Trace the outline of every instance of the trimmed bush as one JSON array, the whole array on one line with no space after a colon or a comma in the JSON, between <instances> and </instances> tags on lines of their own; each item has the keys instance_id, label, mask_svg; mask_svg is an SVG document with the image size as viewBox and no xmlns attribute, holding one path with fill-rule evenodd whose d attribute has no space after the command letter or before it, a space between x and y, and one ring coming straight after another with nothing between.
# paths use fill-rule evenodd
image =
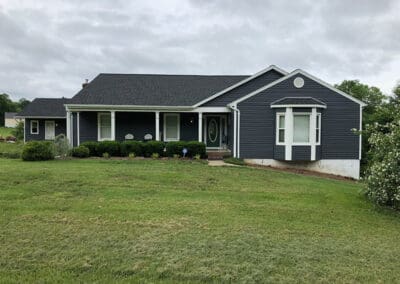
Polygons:
<instances>
[{"instance_id":1,"label":"trimmed bush","mask_svg":"<svg viewBox=\"0 0 400 284\"><path fill-rule=\"evenodd\" d=\"M142 148L143 142L137 141L125 141L121 143L121 156L125 156L123 157L129 156L130 153L134 153L136 157L137 156L143 156L143 153Z\"/></svg>"},{"instance_id":2,"label":"trimmed bush","mask_svg":"<svg viewBox=\"0 0 400 284\"><path fill-rule=\"evenodd\" d=\"M96 149L96 151L97 155L101 157L104 153L108 153L110 157L111 156L120 156L120 143L116 141L101 141L103 142L98 142Z\"/></svg>"},{"instance_id":3,"label":"trimmed bush","mask_svg":"<svg viewBox=\"0 0 400 284\"><path fill-rule=\"evenodd\" d=\"M50 160L54 159L54 146L52 142L44 141L31 141L24 145L23 151L21 156L24 161L39 161Z\"/></svg>"},{"instance_id":4,"label":"trimmed bush","mask_svg":"<svg viewBox=\"0 0 400 284\"><path fill-rule=\"evenodd\" d=\"M193 157L197 155L200 155L201 159L206 157L206 146L204 143L196 141L176 141L172 142L168 142L166 146L166 153L168 157L174 157L174 155L184 156L182 151L185 147L188 151L185 157Z\"/></svg>"},{"instance_id":5,"label":"trimmed bush","mask_svg":"<svg viewBox=\"0 0 400 284\"><path fill-rule=\"evenodd\" d=\"M183 154L182 152L183 148L186 148L187 142L183 141L171 141L166 144L166 155L169 157L174 157L174 155L177 155L182 156Z\"/></svg>"},{"instance_id":6,"label":"trimmed bush","mask_svg":"<svg viewBox=\"0 0 400 284\"><path fill-rule=\"evenodd\" d=\"M89 149L85 146L81 146L83 145L76 147L74 147L71 151L71 153L73 157L84 158L90 157L89 156L89 152L90 153Z\"/></svg>"},{"instance_id":7,"label":"trimmed bush","mask_svg":"<svg viewBox=\"0 0 400 284\"><path fill-rule=\"evenodd\" d=\"M89 150L89 155L92 156L97 156L96 147L97 149L98 142L92 141L89 141L81 143L81 146L84 146L88 148Z\"/></svg>"},{"instance_id":8,"label":"trimmed bush","mask_svg":"<svg viewBox=\"0 0 400 284\"><path fill-rule=\"evenodd\" d=\"M188 141L186 147L188 150L187 156L192 157L197 156L195 155L200 155L201 158L206 158L206 147L205 143L200 142L196 141Z\"/></svg>"},{"instance_id":9,"label":"trimmed bush","mask_svg":"<svg viewBox=\"0 0 400 284\"><path fill-rule=\"evenodd\" d=\"M158 153L161 158L162 155L163 157L165 144L163 142L159 141L150 141L146 142L143 142L142 147L143 152L142 154L146 157L151 157L153 153Z\"/></svg>"}]
</instances>

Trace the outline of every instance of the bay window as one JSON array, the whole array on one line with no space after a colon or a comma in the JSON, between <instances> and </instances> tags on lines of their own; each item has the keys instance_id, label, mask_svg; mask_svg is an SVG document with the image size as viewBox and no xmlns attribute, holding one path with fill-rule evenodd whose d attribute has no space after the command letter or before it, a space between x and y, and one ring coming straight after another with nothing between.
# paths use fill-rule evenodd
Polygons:
<instances>
[{"instance_id":1,"label":"bay window","mask_svg":"<svg viewBox=\"0 0 400 284\"><path fill-rule=\"evenodd\" d=\"M180 139L180 118L179 114L168 113L164 113L164 141L179 141Z\"/></svg>"}]
</instances>

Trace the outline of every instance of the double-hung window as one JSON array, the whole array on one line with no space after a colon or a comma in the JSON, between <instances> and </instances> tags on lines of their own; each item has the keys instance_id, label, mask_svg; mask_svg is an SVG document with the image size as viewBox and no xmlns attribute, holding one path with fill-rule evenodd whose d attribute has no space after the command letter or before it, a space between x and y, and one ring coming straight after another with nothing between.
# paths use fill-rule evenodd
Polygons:
<instances>
[{"instance_id":1,"label":"double-hung window","mask_svg":"<svg viewBox=\"0 0 400 284\"><path fill-rule=\"evenodd\" d=\"M179 141L180 139L180 116L179 114L169 113L165 113L164 116L164 141Z\"/></svg>"},{"instance_id":2,"label":"double-hung window","mask_svg":"<svg viewBox=\"0 0 400 284\"><path fill-rule=\"evenodd\" d=\"M284 144L285 142L285 114L281 113L278 113L277 116L277 131L276 129L277 137L277 145Z\"/></svg>"},{"instance_id":3,"label":"double-hung window","mask_svg":"<svg viewBox=\"0 0 400 284\"><path fill-rule=\"evenodd\" d=\"M38 120L31 120L30 123L30 133L33 134L39 134L39 125Z\"/></svg>"},{"instance_id":4,"label":"double-hung window","mask_svg":"<svg viewBox=\"0 0 400 284\"><path fill-rule=\"evenodd\" d=\"M111 113L99 113L98 116L98 139L99 141L110 140L112 139L111 134Z\"/></svg>"},{"instance_id":5,"label":"double-hung window","mask_svg":"<svg viewBox=\"0 0 400 284\"><path fill-rule=\"evenodd\" d=\"M316 118L316 126L315 133L316 137L315 141L317 145L320 145L321 133L321 114L319 113L317 113Z\"/></svg>"}]
</instances>

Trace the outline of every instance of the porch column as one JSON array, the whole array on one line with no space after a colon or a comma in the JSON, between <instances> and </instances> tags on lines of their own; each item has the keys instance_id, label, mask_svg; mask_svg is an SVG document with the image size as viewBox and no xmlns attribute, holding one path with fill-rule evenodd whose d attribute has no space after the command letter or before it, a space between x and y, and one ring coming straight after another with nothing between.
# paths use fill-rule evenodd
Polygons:
<instances>
[{"instance_id":1,"label":"porch column","mask_svg":"<svg viewBox=\"0 0 400 284\"><path fill-rule=\"evenodd\" d=\"M160 141L160 139L159 118L160 112L158 111L156 112L155 113L155 137L156 141Z\"/></svg>"},{"instance_id":2,"label":"porch column","mask_svg":"<svg viewBox=\"0 0 400 284\"><path fill-rule=\"evenodd\" d=\"M80 112L77 112L77 146L80 146Z\"/></svg>"},{"instance_id":3,"label":"porch column","mask_svg":"<svg viewBox=\"0 0 400 284\"><path fill-rule=\"evenodd\" d=\"M114 141L115 141L115 111L111 111L111 140Z\"/></svg>"},{"instance_id":4,"label":"porch column","mask_svg":"<svg viewBox=\"0 0 400 284\"><path fill-rule=\"evenodd\" d=\"M198 141L201 142L202 142L202 119L203 117L202 112L199 112L198 115Z\"/></svg>"},{"instance_id":5,"label":"porch column","mask_svg":"<svg viewBox=\"0 0 400 284\"><path fill-rule=\"evenodd\" d=\"M317 114L315 106L312 110L310 120L310 129L311 135L310 135L311 153L311 161L315 161L316 159L316 124Z\"/></svg>"},{"instance_id":6,"label":"porch column","mask_svg":"<svg viewBox=\"0 0 400 284\"><path fill-rule=\"evenodd\" d=\"M72 112L68 111L66 113L66 135L70 146L71 144L72 146L71 127L71 113Z\"/></svg>"}]
</instances>

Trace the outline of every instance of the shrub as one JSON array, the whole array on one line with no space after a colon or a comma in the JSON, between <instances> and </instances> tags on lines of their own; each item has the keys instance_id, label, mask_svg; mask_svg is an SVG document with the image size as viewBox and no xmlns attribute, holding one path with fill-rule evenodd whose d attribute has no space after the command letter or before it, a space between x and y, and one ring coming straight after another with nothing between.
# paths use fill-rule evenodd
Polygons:
<instances>
[{"instance_id":1,"label":"shrub","mask_svg":"<svg viewBox=\"0 0 400 284\"><path fill-rule=\"evenodd\" d=\"M102 157L106 159L109 159L110 158L110 154L106 152L102 154Z\"/></svg>"},{"instance_id":2,"label":"shrub","mask_svg":"<svg viewBox=\"0 0 400 284\"><path fill-rule=\"evenodd\" d=\"M81 146L83 145L76 147L74 147L71 151L71 153L73 157L84 158L90 157L89 156L89 149L85 146Z\"/></svg>"},{"instance_id":3,"label":"shrub","mask_svg":"<svg viewBox=\"0 0 400 284\"><path fill-rule=\"evenodd\" d=\"M159 153L154 153L150 156L154 159L158 159L160 157Z\"/></svg>"},{"instance_id":4,"label":"shrub","mask_svg":"<svg viewBox=\"0 0 400 284\"><path fill-rule=\"evenodd\" d=\"M197 156L195 155L200 155L201 158L206 158L206 147L205 143L200 142L196 141L188 141L186 147L188 150L187 156L192 157Z\"/></svg>"},{"instance_id":5,"label":"shrub","mask_svg":"<svg viewBox=\"0 0 400 284\"><path fill-rule=\"evenodd\" d=\"M175 159L179 159L180 157L180 155L178 154L173 154L173 158Z\"/></svg>"},{"instance_id":6,"label":"shrub","mask_svg":"<svg viewBox=\"0 0 400 284\"><path fill-rule=\"evenodd\" d=\"M153 153L157 153L160 155L158 156L163 156L164 152L164 148L165 146L163 142L159 141L147 141L149 142L145 142L142 144L143 154L146 157L150 157Z\"/></svg>"},{"instance_id":7,"label":"shrub","mask_svg":"<svg viewBox=\"0 0 400 284\"><path fill-rule=\"evenodd\" d=\"M377 204L389 206L400 211L400 115L398 115L398 119L392 123L384 125L375 124L377 125L367 127L367 131L371 133L369 140L371 148L368 154L371 158L370 165L366 173L366 188L365 193L368 198Z\"/></svg>"},{"instance_id":8,"label":"shrub","mask_svg":"<svg viewBox=\"0 0 400 284\"><path fill-rule=\"evenodd\" d=\"M183 156L183 154L182 150L186 147L187 151L186 157L193 157L197 155L201 155L201 159L206 157L206 146L204 143L195 141L175 141L173 142L168 142L166 146L166 153L168 157L173 157L174 155L178 155Z\"/></svg>"},{"instance_id":9,"label":"shrub","mask_svg":"<svg viewBox=\"0 0 400 284\"><path fill-rule=\"evenodd\" d=\"M102 156L104 153L108 153L111 156L120 156L120 143L116 141L101 141L103 142L98 142L96 149L96 152L98 156Z\"/></svg>"},{"instance_id":10,"label":"shrub","mask_svg":"<svg viewBox=\"0 0 400 284\"><path fill-rule=\"evenodd\" d=\"M143 154L142 148L143 142L137 141L125 141L121 143L121 156L127 157L130 153L134 153L137 156L142 156Z\"/></svg>"},{"instance_id":11,"label":"shrub","mask_svg":"<svg viewBox=\"0 0 400 284\"><path fill-rule=\"evenodd\" d=\"M98 142L92 141L89 141L81 143L81 146L84 146L88 148L89 150L89 155L92 156L97 156L96 147L97 149Z\"/></svg>"},{"instance_id":12,"label":"shrub","mask_svg":"<svg viewBox=\"0 0 400 284\"><path fill-rule=\"evenodd\" d=\"M200 160L201 159L201 155L200 154L196 154L193 158L196 160Z\"/></svg>"},{"instance_id":13,"label":"shrub","mask_svg":"<svg viewBox=\"0 0 400 284\"><path fill-rule=\"evenodd\" d=\"M44 141L33 141L26 144L25 143L22 153L22 159L25 161L37 161L50 160L54 159L54 146L52 142Z\"/></svg>"},{"instance_id":14,"label":"shrub","mask_svg":"<svg viewBox=\"0 0 400 284\"><path fill-rule=\"evenodd\" d=\"M64 134L61 134L56 136L54 142L54 146L55 156L65 157L68 155L70 146L68 140Z\"/></svg>"},{"instance_id":15,"label":"shrub","mask_svg":"<svg viewBox=\"0 0 400 284\"><path fill-rule=\"evenodd\" d=\"M129 153L129 157L128 155L129 159L134 159L136 157L135 153Z\"/></svg>"},{"instance_id":16,"label":"shrub","mask_svg":"<svg viewBox=\"0 0 400 284\"><path fill-rule=\"evenodd\" d=\"M166 154L168 157L172 157L175 155L182 155L182 152L183 148L187 148L186 147L187 142L181 141L171 141L166 144Z\"/></svg>"},{"instance_id":17,"label":"shrub","mask_svg":"<svg viewBox=\"0 0 400 284\"><path fill-rule=\"evenodd\" d=\"M17 140L23 140L24 138L24 122L22 121L20 121L12 131L12 135L14 135L15 136Z\"/></svg>"}]
</instances>

